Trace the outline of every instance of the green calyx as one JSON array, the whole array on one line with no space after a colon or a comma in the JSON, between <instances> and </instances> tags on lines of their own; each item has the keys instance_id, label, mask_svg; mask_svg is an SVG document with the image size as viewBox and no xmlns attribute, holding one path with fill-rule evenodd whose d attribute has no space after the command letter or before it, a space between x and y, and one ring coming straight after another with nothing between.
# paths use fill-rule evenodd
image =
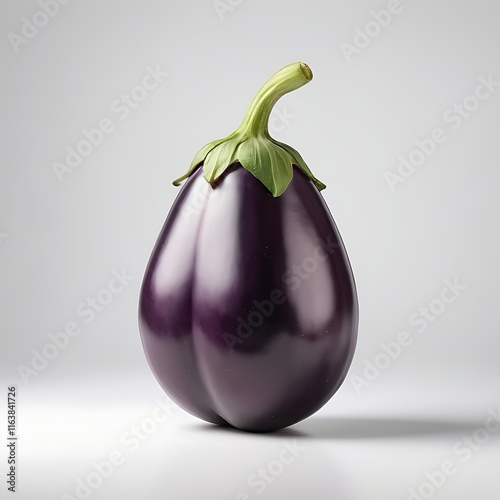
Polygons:
<instances>
[{"instance_id":1,"label":"green calyx","mask_svg":"<svg viewBox=\"0 0 500 500\"><path fill-rule=\"evenodd\" d=\"M203 163L203 176L210 184L218 179L228 167L238 162L264 184L274 197L280 196L286 189L293 176L293 164L300 168L313 182L319 190L323 190L326 186L314 176L298 152L291 147L275 140L269 135L268 126L269 117L273 107L283 95L299 88L309 82L312 78L312 71L306 64L298 62L287 66L275 74L260 90L252 102L239 128L234 132L225 138L211 142L202 148L196 155L187 173L172 183L177 186L191 175Z\"/></svg>"}]
</instances>

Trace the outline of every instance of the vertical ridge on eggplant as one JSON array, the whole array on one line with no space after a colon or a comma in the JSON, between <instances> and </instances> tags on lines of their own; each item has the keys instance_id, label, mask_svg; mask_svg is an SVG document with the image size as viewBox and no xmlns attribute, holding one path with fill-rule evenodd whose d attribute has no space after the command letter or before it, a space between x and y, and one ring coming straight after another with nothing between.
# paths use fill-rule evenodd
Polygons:
<instances>
[{"instance_id":1,"label":"vertical ridge on eggplant","mask_svg":"<svg viewBox=\"0 0 500 500\"><path fill-rule=\"evenodd\" d=\"M191 333L192 327L192 289L193 271L192 267L195 249L191 244L195 239L202 211L185 212L182 207L192 205L197 196L192 182L183 186L162 229L161 235L156 244L143 280L140 297L140 309L139 324L143 346L149 363L157 379L162 387L177 404L194 415L212 423L224 423L223 419L213 410L211 401L205 389L196 364ZM169 238L175 239L180 246L170 245ZM172 262L176 263L175 273L172 272ZM189 220L191 224L184 224L184 220Z\"/></svg>"},{"instance_id":2,"label":"vertical ridge on eggplant","mask_svg":"<svg viewBox=\"0 0 500 500\"><path fill-rule=\"evenodd\" d=\"M139 325L146 357L159 383L175 402L192 414L207 421L248 431L265 432L287 427L313 414L329 400L342 384L352 360L356 343L358 323L358 300L352 271L340 234L320 191L326 186L315 178L298 152L270 137L267 128L270 110L279 97L311 81L312 73L305 63L294 63L275 74L256 96L238 130L226 138L209 144L198 153L186 175L174 183L186 180L161 231L146 270L140 294Z\"/></svg>"}]
</instances>

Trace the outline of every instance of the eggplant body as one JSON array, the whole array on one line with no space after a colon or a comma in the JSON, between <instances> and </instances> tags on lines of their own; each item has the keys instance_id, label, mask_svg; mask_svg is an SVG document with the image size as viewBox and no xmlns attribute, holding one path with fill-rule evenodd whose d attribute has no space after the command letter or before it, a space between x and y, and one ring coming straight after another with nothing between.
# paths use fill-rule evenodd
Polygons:
<instances>
[{"instance_id":1,"label":"eggplant body","mask_svg":"<svg viewBox=\"0 0 500 500\"><path fill-rule=\"evenodd\" d=\"M273 197L262 183L237 163L230 167L213 186L207 183L201 167L186 181L176 199L161 231L146 270L140 295L139 321L142 343L150 366L162 388L182 408L205 421L255 432L271 431L289 426L311 415L323 406L339 388L345 377L353 357L357 337L358 303L352 271L342 240L328 208L315 185L301 170L295 167L292 180L281 197Z\"/></svg>"}]
</instances>

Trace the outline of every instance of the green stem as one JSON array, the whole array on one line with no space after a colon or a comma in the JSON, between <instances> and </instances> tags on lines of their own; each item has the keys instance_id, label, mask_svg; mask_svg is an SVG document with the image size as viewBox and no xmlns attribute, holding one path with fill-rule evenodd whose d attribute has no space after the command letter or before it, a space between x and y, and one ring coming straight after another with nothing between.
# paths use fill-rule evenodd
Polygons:
<instances>
[{"instance_id":1,"label":"green stem","mask_svg":"<svg viewBox=\"0 0 500 500\"><path fill-rule=\"evenodd\" d=\"M253 100L239 128L225 138L210 142L197 152L186 174L173 182L177 185L188 178L202 165L204 179L212 184L232 165L238 164L249 172L265 186L274 198L283 194L293 177L294 167L300 168L314 183L319 191L327 187L314 176L299 153L288 145L275 140L269 135L268 124L272 108L282 96L305 85L312 79L312 71L305 63L299 62L287 66L278 72L262 87Z\"/></svg>"},{"instance_id":2,"label":"green stem","mask_svg":"<svg viewBox=\"0 0 500 500\"><path fill-rule=\"evenodd\" d=\"M247 137L260 135L269 136L268 124L271 111L278 100L284 95L301 87L307 83L312 79L312 72L308 65L302 62L298 62L289 65L279 71L269 79L259 91L253 100L237 132L242 134Z\"/></svg>"}]
</instances>

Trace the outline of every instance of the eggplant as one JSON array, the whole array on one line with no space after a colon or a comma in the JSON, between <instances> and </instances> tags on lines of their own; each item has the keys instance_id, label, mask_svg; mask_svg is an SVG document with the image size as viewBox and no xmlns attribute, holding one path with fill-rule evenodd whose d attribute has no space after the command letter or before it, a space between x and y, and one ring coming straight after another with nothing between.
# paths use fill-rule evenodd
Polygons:
<instances>
[{"instance_id":1,"label":"eggplant","mask_svg":"<svg viewBox=\"0 0 500 500\"><path fill-rule=\"evenodd\" d=\"M326 186L314 176L296 150L270 137L267 123L273 106L281 96L312 80L312 72L306 64L299 62L287 66L273 76L258 92L238 129L226 138L208 144L198 152L186 174L174 182L175 186L185 181L161 230L144 275L139 302L139 325L142 343L149 364L162 389L184 410L208 422L254 432L269 432L292 425L312 415L330 399L344 381L354 354L358 325L358 300L352 269L338 229L320 192Z\"/></svg>"}]
</instances>

